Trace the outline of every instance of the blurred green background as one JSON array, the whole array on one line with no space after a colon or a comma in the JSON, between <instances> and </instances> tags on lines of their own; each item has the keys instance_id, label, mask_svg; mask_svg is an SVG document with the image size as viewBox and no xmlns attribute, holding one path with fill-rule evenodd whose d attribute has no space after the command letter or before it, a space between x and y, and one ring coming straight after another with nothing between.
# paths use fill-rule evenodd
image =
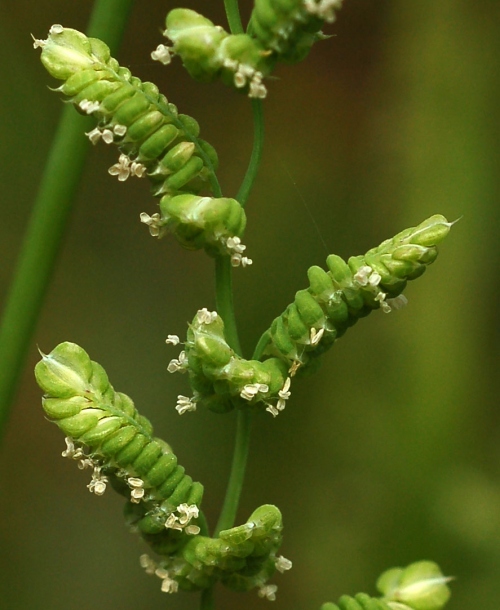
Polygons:
<instances>
[{"instance_id":1,"label":"blurred green background","mask_svg":"<svg viewBox=\"0 0 500 610\"><path fill-rule=\"evenodd\" d=\"M387 316L378 311L355 327L326 356L318 374L295 384L286 412L274 421L267 413L256 417L248 473L239 516L242 522L259 503L275 503L282 509L286 530L282 553L293 560L293 570L276 579L279 589L273 609L311 610L341 594L368 591L383 569L426 558L438 561L446 573L457 576L449 609L498 610L500 597L500 425L497 382L499 347L498 315L500 4L497 0L346 1L336 23L326 29L335 37L316 46L303 64L279 69L265 102L266 138L263 166L248 206L249 223L245 240L255 265L235 273L237 315L247 356L263 330L305 284L307 267L324 263L327 253L358 254L438 211L452 220L464 216L441 248L441 257L422 279L408 287L409 307ZM0 456L0 607L6 610L196 609L197 595L168 596L137 565L144 546L123 526L120 497L92 497L85 487L88 475L59 457L64 445L60 431L44 421L32 372L39 347L47 352L62 340L76 341L106 368L115 388L130 394L176 452L189 474L206 485L204 507L213 525L220 509L231 457L235 417L202 412L180 418L174 410L177 394L188 392L185 378L166 374L167 362L178 353L163 344L167 333L183 334L197 308L214 307L212 262L201 253L183 252L172 239L153 240L138 220L139 212L154 213L156 204L141 181L120 184L105 171L115 161L116 151L100 145L91 151L63 249L44 306ZM0 300L3 304L62 104L46 85L53 85L32 48L30 33L43 39L53 22L84 30L92 2L5 0L0 2L0 48L2 72L0 161L2 220L0 224ZM148 53L162 41L160 33L166 11L183 3L136 2L118 59L141 78L155 81L182 112L198 118L203 136L217 148L221 163L219 177L226 195L234 195L245 170L253 139L248 99L219 84L200 85L190 81L178 62L167 68L151 61ZM266 608L268 603L255 597L217 590L218 609ZM185 2L225 26L222 0ZM252 3L246 0L241 7L247 16Z\"/></svg>"}]
</instances>

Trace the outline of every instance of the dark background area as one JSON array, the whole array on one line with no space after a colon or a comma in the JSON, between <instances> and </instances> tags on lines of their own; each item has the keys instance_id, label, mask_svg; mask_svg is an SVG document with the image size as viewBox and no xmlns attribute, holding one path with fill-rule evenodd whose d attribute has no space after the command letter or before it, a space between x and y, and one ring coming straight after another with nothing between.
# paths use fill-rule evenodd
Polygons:
<instances>
[{"instance_id":1,"label":"dark background area","mask_svg":"<svg viewBox=\"0 0 500 610\"><path fill-rule=\"evenodd\" d=\"M373 581L386 568L428 558L439 562L445 572L456 576L450 610L498 610L500 595L500 427L498 401L498 354L500 5L496 0L420 2L346 0L335 24L324 29L335 37L315 46L307 60L295 67L280 66L265 102L266 138L263 165L248 205L249 221L245 241L255 265L235 272L235 298L242 339L247 356L263 330L306 283L306 269L313 264L323 265L327 254L356 255L436 212L460 221L440 249L442 254L421 280L408 287L409 307L387 316L378 311L351 330L325 357L317 375L296 383L285 412L274 421L267 413L256 416L248 472L239 515L240 523L261 503L276 503L284 514L285 536L282 553L293 560L293 570L274 579L279 588L275 609L312 610L344 593L374 592ZM198 607L197 594L162 595L159 580L146 577L137 562L145 547L123 527L120 497L92 497L85 488L89 476L59 457L65 445L58 429L44 421L32 370L38 358L36 346L47 352L64 339L77 342L105 367L115 388L130 394L140 410L154 422L156 433L170 442L188 473L205 484L204 508L213 526L221 505L231 458L235 418L200 411L180 418L174 410L177 394L189 393L185 377L167 375L167 362L178 354L163 343L168 333L183 335L197 308L214 308L213 263L203 253L183 251L172 238L155 241L138 221L139 212L154 213L156 204L143 181L116 182L105 170L116 161L116 151L100 145L91 150L65 243L53 277L0 456L0 605L7 610L84 610L189 609ZM0 3L0 47L2 71L0 161L2 221L0 227L0 302L4 301L62 105L31 43L30 33L43 39L53 22L84 30L91 10L91 2L5 0ZM136 2L118 59L142 79L155 81L170 100L201 123L202 134L220 154L219 176L225 195L233 197L243 176L253 141L249 100L221 84L201 85L191 81L178 61L166 68L151 60L167 11L180 4L155 1ZM267 608L268 601L217 589L218 609ZM226 27L222 1L185 3ZM247 0L241 10L248 16L251 4Z\"/></svg>"}]
</instances>

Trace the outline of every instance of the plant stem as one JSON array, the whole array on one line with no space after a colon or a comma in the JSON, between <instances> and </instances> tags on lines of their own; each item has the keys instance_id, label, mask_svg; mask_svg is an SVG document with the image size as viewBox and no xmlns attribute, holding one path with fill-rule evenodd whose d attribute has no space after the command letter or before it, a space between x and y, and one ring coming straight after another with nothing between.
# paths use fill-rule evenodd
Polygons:
<instances>
[{"instance_id":1,"label":"plant stem","mask_svg":"<svg viewBox=\"0 0 500 610\"><path fill-rule=\"evenodd\" d=\"M215 610L214 595L214 588L210 587L209 589L204 589L201 593L200 610Z\"/></svg>"},{"instance_id":2,"label":"plant stem","mask_svg":"<svg viewBox=\"0 0 500 610\"><path fill-rule=\"evenodd\" d=\"M240 34L244 32L239 11L238 0L224 0L224 4L227 18L231 34Z\"/></svg>"},{"instance_id":3,"label":"plant stem","mask_svg":"<svg viewBox=\"0 0 500 610\"><path fill-rule=\"evenodd\" d=\"M255 348L254 353L252 357L253 359L258 360L261 358L262 354L269 343L271 339L269 330L266 330L260 338Z\"/></svg>"},{"instance_id":4,"label":"plant stem","mask_svg":"<svg viewBox=\"0 0 500 610\"><path fill-rule=\"evenodd\" d=\"M256 177L260 164L263 150L264 132L263 107L261 99L252 99L252 106L254 130L254 141L253 148L250 160L244 179L236 197L242 206L245 205Z\"/></svg>"},{"instance_id":5,"label":"plant stem","mask_svg":"<svg viewBox=\"0 0 500 610\"><path fill-rule=\"evenodd\" d=\"M2 365L2 374L0 378L0 436L7 421L11 405L45 294L67 225L76 191L81 177L88 148L88 140L82 136L92 123L90 117L81 117L69 106L63 112L46 165L22 248L13 282L7 300L0 330L0 361ZM133 0L97 0L93 9L88 30L88 35L103 38L115 53L122 36Z\"/></svg>"},{"instance_id":6,"label":"plant stem","mask_svg":"<svg viewBox=\"0 0 500 610\"><path fill-rule=\"evenodd\" d=\"M251 431L252 415L250 409L243 409L237 413L237 426L232 465L224 502L214 534L216 536L223 530L233 526L237 511L245 474L248 457ZM216 279L217 309L224 321L226 334L226 339L233 349L241 354L238 337L233 305L230 258L224 257L216 260ZM263 110L261 100L252 100L252 104L254 132L254 142L251 156L245 176L236 198L242 206L246 203L257 174L262 156L264 133ZM237 1L225 0L226 12L232 33L238 33L242 31Z\"/></svg>"},{"instance_id":7,"label":"plant stem","mask_svg":"<svg viewBox=\"0 0 500 610\"><path fill-rule=\"evenodd\" d=\"M252 418L252 413L248 407L239 411L237 415L237 423L236 438L230 475L223 506L214 534L216 538L220 532L233 526L235 520L244 479L249 449Z\"/></svg>"}]
</instances>

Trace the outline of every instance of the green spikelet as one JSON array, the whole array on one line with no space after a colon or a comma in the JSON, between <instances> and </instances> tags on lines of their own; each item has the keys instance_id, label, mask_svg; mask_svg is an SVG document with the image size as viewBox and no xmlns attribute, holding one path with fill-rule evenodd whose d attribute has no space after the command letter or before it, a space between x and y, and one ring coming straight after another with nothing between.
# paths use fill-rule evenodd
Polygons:
<instances>
[{"instance_id":1,"label":"green spikelet","mask_svg":"<svg viewBox=\"0 0 500 610\"><path fill-rule=\"evenodd\" d=\"M381 575L377 582L377 589L384 595L383 599L389 603L404 605L413 610L441 610L449 600L451 592L447 584L452 578L444 576L436 563L429 561L420 561L403 568L395 568L388 570Z\"/></svg>"},{"instance_id":2,"label":"green spikelet","mask_svg":"<svg viewBox=\"0 0 500 610\"><path fill-rule=\"evenodd\" d=\"M264 355L283 359L289 367L292 375L298 370L304 372L311 368L316 358L332 345L342 334L360 318L379 308L386 312L402 307L407 302L402 293L408 280L418 278L437 257L437 246L449 232L451 225L442 215L435 215L414 228L407 229L361 256L351 257L347 263L337 255L330 255L327 259L328 272L318 267L313 267L308 270L309 288L296 293L294 301L279 318L275 319L268 332L270 340L265 350Z\"/></svg>"},{"instance_id":3,"label":"green spikelet","mask_svg":"<svg viewBox=\"0 0 500 610\"><path fill-rule=\"evenodd\" d=\"M49 355L42 355L42 360L35 366L35 375L38 383L45 393L42 403L45 413L66 435L67 450L62 455L77 460L81 466L94 468L89 490L101 496L109 481L119 493L126 497L134 508L134 518L128 522L144 535L158 534L163 543L175 547L186 542L189 534L197 530L198 509L202 499L203 487L184 473L169 445L159 438L154 438L151 423L138 413L131 399L124 394L114 391L103 368L91 360L86 352L76 344L67 342L59 344ZM147 539L154 547L160 541ZM187 511L189 506L189 518L181 516ZM157 531L151 526L152 521L159 527Z\"/></svg>"},{"instance_id":4,"label":"green spikelet","mask_svg":"<svg viewBox=\"0 0 500 610\"><path fill-rule=\"evenodd\" d=\"M240 243L246 224L246 218L244 210L236 199L203 197L187 194L163 197L160 203L160 214L156 221L145 214L141 215L142 221L150 225L150 229L153 235L162 236L165 230L171 232L186 249L197 249L204 248L209 255L215 256L222 253L230 255L233 266L246 265L251 264L252 260L241 255L246 247Z\"/></svg>"},{"instance_id":5,"label":"green spikelet","mask_svg":"<svg viewBox=\"0 0 500 610\"><path fill-rule=\"evenodd\" d=\"M246 34L231 35L208 19L190 9L177 8L169 12L166 19L166 29L164 34L173 44L173 52L180 57L188 73L196 80L202 82L210 82L219 77L226 83L246 93L252 98L265 98L267 91L261 80L272 70L273 62L266 51L258 41Z\"/></svg>"},{"instance_id":6,"label":"green spikelet","mask_svg":"<svg viewBox=\"0 0 500 610\"><path fill-rule=\"evenodd\" d=\"M342 596L336 605L330 602L322 605L320 610L442 610L451 596L447 583L452 579L443 575L438 565L429 561L420 561L403 568L392 568L383 573L377 581L377 589L383 594L383 598L375 598L363 593L359 593L353 597L347 596Z\"/></svg>"},{"instance_id":7,"label":"green spikelet","mask_svg":"<svg viewBox=\"0 0 500 610\"><path fill-rule=\"evenodd\" d=\"M218 313L203 309L198 312L189 327L184 350L179 358L172 360L169 366L169 372L185 371L189 373L190 383L194 393L193 400L180 396L177 409L180 414L195 409L197 404L215 412L224 413L236 408L263 407L274 415L284 408L288 395L289 381L286 364L278 358L270 358L264 362L256 360L246 360L240 357L229 347L224 336L224 324Z\"/></svg>"},{"instance_id":8,"label":"green spikelet","mask_svg":"<svg viewBox=\"0 0 500 610\"><path fill-rule=\"evenodd\" d=\"M110 57L109 48L99 40L87 37L78 31L53 25L46 41L36 41L36 46L42 46L41 61L52 76L65 82L57 90L65 94L80 112L94 115L97 120L98 126L87 134L94 145L100 140L117 145L121 153L118 162L108 170L122 182L132 176L140 177L147 176L152 184L154 196L162 197L162 215L141 213L141 220L149 226L152 236L162 236L168 228L189 249L205 248L213 256L221 254L232 256L234 266L250 260L240 256L243 247L240 240L247 222L243 209L236 200L195 196L202 190L210 191L218 163L217 154L209 143L199 138L200 127L192 117L178 113L177 108L162 95L153 83L142 82Z\"/></svg>"},{"instance_id":9,"label":"green spikelet","mask_svg":"<svg viewBox=\"0 0 500 610\"><path fill-rule=\"evenodd\" d=\"M308 54L313 44L324 37L320 32L325 22L332 23L336 19L335 11L341 7L343 0L255 0L255 5L251 15L249 30L264 48L272 52L271 59L275 58L288 63L295 63L304 59Z\"/></svg>"},{"instance_id":10,"label":"green spikelet","mask_svg":"<svg viewBox=\"0 0 500 610\"><path fill-rule=\"evenodd\" d=\"M368 596L367 594L360 593L352 597L346 595L341 597L338 602L338 604L328 603L322 605L320 610L394 610L382 600ZM396 610L411 610L407 607L400 607Z\"/></svg>"}]
</instances>

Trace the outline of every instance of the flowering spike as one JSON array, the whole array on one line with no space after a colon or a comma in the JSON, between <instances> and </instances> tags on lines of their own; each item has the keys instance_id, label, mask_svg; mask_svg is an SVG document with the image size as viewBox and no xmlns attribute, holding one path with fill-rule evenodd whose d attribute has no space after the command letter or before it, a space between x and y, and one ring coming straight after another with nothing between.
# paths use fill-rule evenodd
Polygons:
<instances>
[{"instance_id":1,"label":"flowering spike","mask_svg":"<svg viewBox=\"0 0 500 610\"><path fill-rule=\"evenodd\" d=\"M241 205L235 199L203 197L195 195L203 188L210 190L215 179L214 173L218 163L217 154L210 144L199 138L199 125L194 119L177 111L152 83L142 82L110 57L109 48L99 40L87 37L78 31L57 25L52 27L46 41L36 41L36 46L42 48L41 60L51 75L66 82L59 88L74 103L80 112L94 116L99 122L98 126L86 134L94 145L101 139L106 143L116 143L120 151L118 162L111 166L107 172L122 182L132 176L143 177L147 175L153 186L153 194L161 198L161 214L141 214L141 221L148 225L152 235L160 237L169 229L183 246L189 249L204 248L211 256L228 255L234 267L250 265L252 260L240 254L244 249L240 240L245 229L246 217ZM165 64L169 52L166 46L162 45L152 54Z\"/></svg>"},{"instance_id":2,"label":"flowering spike","mask_svg":"<svg viewBox=\"0 0 500 610\"><path fill-rule=\"evenodd\" d=\"M416 227L408 229L370 250L363 256L351 257L347 262L335 255L330 255L327 259L328 272L318 267L311 267L308 272L310 288L296 292L294 303L289 306L282 315L274 320L269 330L269 342L265 350L265 355L283 359L288 364L291 377L299 370L304 371L350 327L360 318L379 308L386 313L402 308L408 301L402 293L408 280L418 278L437 257L436 245L444 239L450 230L451 224L442 215L434 215ZM275 407L268 407L269 411L275 416L282 402Z\"/></svg>"},{"instance_id":3,"label":"flowering spike","mask_svg":"<svg viewBox=\"0 0 500 610\"><path fill-rule=\"evenodd\" d=\"M167 517L179 506L189 506L189 515L194 515L201 501L203 488L184 473L171 449L164 441L153 437L151 424L138 413L129 397L113 390L103 368L92 360L82 348L72 343L67 342L59 345L48 355L43 355L35 370L37 381L46 394L43 399L43 407L48 417L54 421L66 436L66 449L62 455L79 462L79 468L93 467L93 474L87 489L97 495L102 495L110 483L124 494L132 505L141 506L141 520L152 511L162 519L162 530ZM183 543L182 539L168 539L173 548ZM146 539L154 545L155 540ZM84 448L91 452L86 455Z\"/></svg>"}]
</instances>

